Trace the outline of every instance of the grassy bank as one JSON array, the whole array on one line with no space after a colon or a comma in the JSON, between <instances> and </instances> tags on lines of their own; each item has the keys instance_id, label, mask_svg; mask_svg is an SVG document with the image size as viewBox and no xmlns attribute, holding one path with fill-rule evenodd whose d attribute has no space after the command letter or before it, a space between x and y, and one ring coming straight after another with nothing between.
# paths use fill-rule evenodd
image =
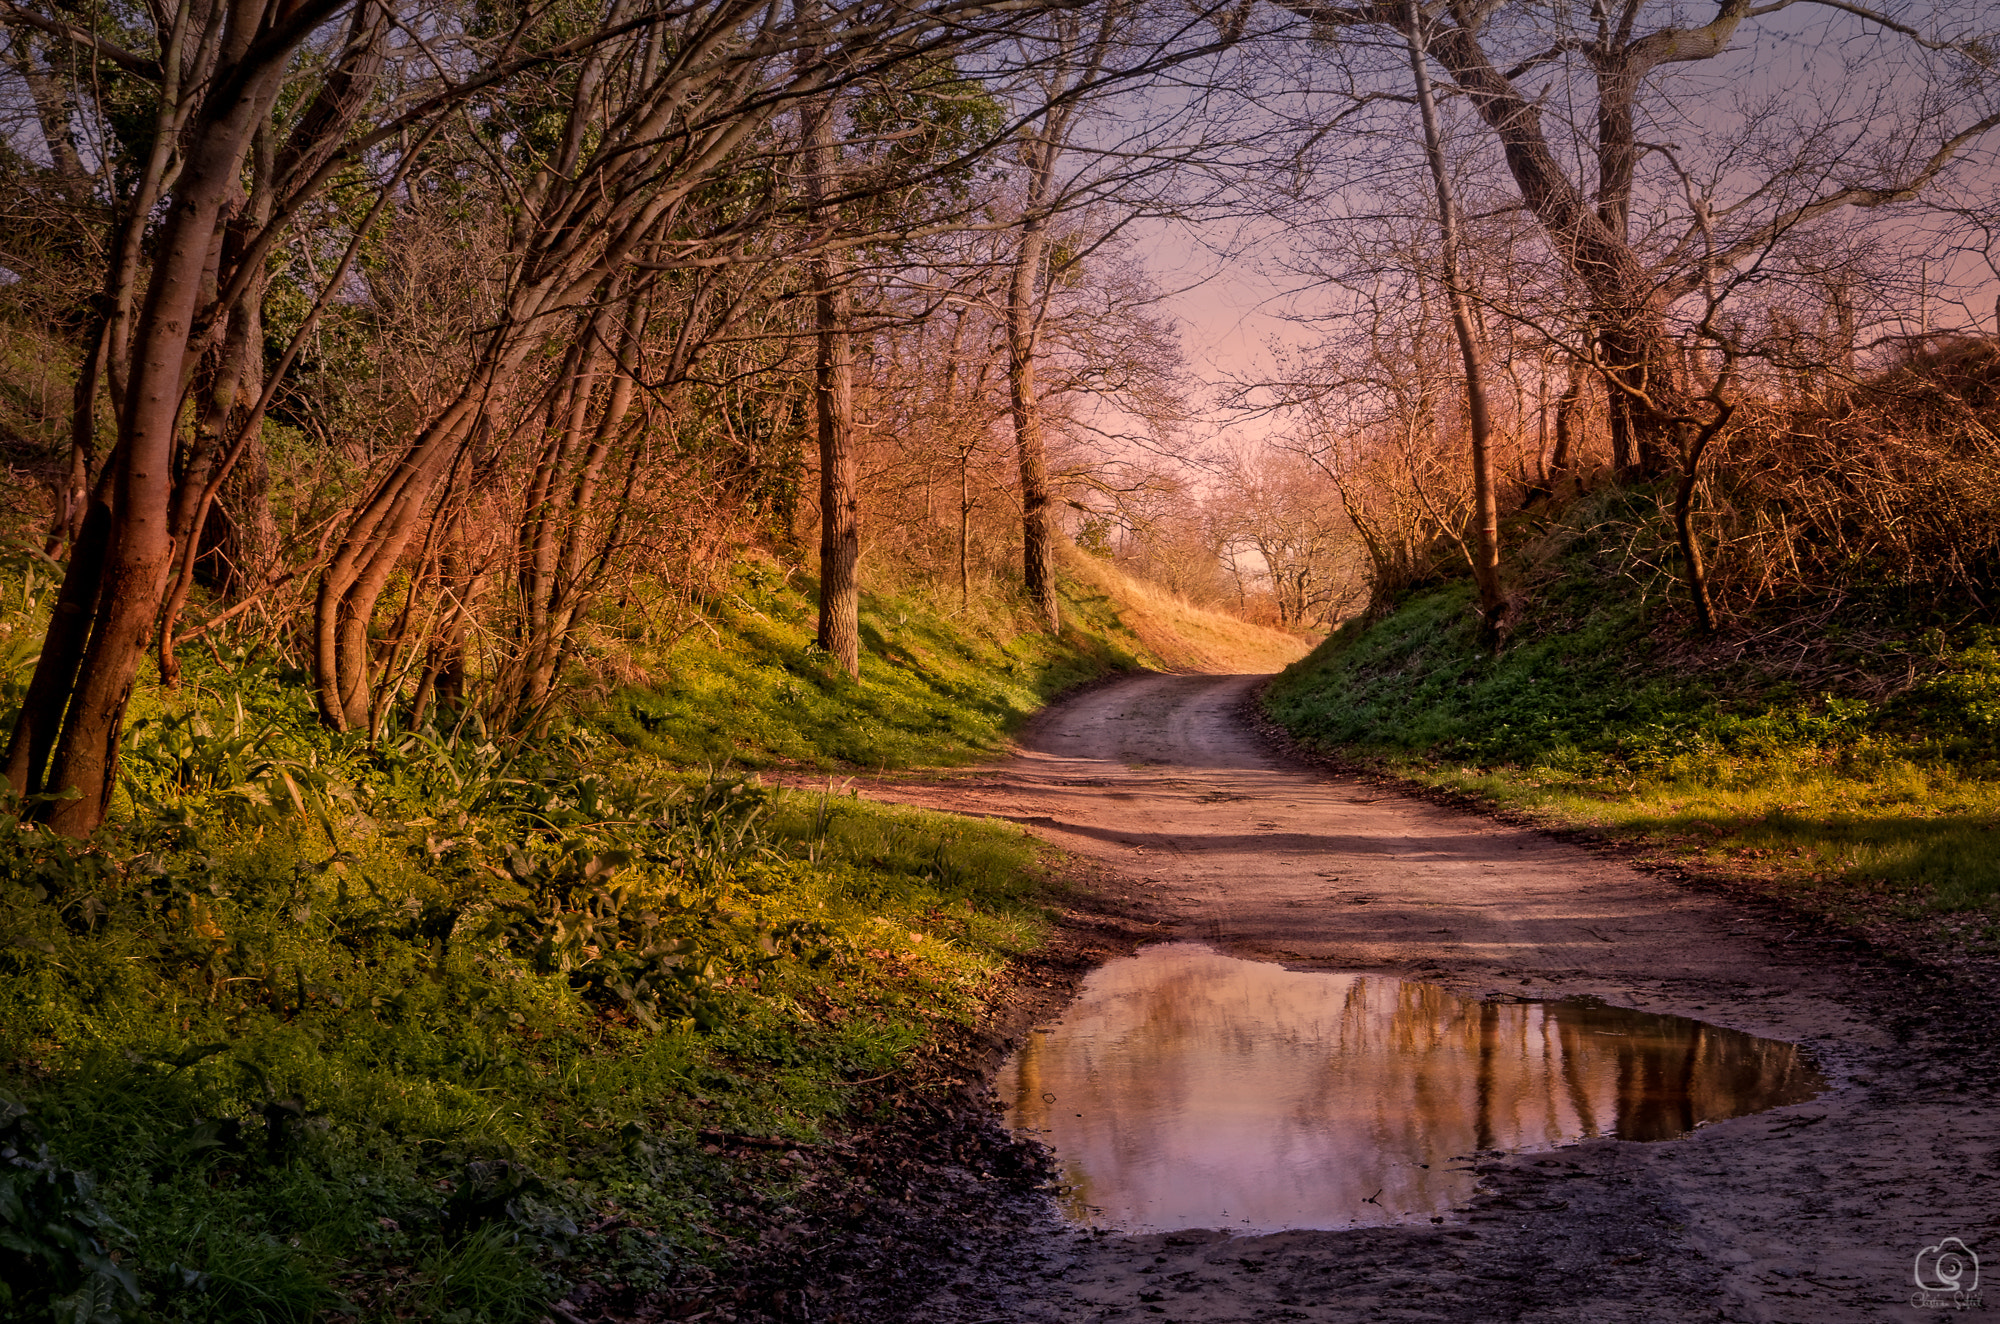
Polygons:
<instances>
[{"instance_id":1,"label":"grassy bank","mask_svg":"<svg viewBox=\"0 0 2000 1324\"><path fill-rule=\"evenodd\" d=\"M135 694L115 823L88 844L59 840L0 811L0 1317L27 1320L534 1320L565 1298L617 1310L707 1292L800 1202L833 1198L785 1148L869 1125L886 1098L943 1059L1019 955L1042 941L1045 881L1030 841L1014 828L760 786L744 765L893 766L962 762L999 747L1010 728L1054 693L1106 672L1157 659L1104 583L1072 580L1060 639L1024 629L1017 607L989 602L955 618L912 596L866 599L862 680L836 675L812 649L810 584L769 565L749 565L669 646L620 620L596 635L606 671L643 672L601 706L527 742L489 739L476 723L392 734L375 745L318 726L303 675L258 649L187 654L181 689ZM50 570L25 553L10 564L0 616L0 669L17 703L46 611Z\"/></svg>"},{"instance_id":2,"label":"grassy bank","mask_svg":"<svg viewBox=\"0 0 2000 1324\"><path fill-rule=\"evenodd\" d=\"M863 594L861 615L862 669L859 679L848 678L815 646L816 610L810 579L770 563L746 563L669 647L640 648L648 678L613 693L601 721L628 746L683 765L805 765L828 769L959 765L992 755L1026 717L1069 688L1109 673L1135 668L1273 671L1305 650L1296 637L1191 606L1080 553L1069 557L1059 578L1064 628L1058 637L1034 628L1023 602L975 599L961 610L917 592Z\"/></svg>"},{"instance_id":3,"label":"grassy bank","mask_svg":"<svg viewBox=\"0 0 2000 1324\"><path fill-rule=\"evenodd\" d=\"M1470 585L1450 580L1413 593L1379 621L1351 623L1276 681L1265 700L1272 717L1301 739L1364 765L1482 797L1550 822L1626 838L1696 868L1755 878L1815 910L1852 920L1884 915L1923 920L1970 948L1991 950L2000 938L2000 854L1993 849L2000 817L2000 633L1926 628L1862 608L1806 632L1785 629L1761 649L1749 628L1721 640L1698 639L1661 596L1644 603L1588 574L1579 551L1534 585L1522 625L1496 657L1478 640Z\"/></svg>"}]
</instances>

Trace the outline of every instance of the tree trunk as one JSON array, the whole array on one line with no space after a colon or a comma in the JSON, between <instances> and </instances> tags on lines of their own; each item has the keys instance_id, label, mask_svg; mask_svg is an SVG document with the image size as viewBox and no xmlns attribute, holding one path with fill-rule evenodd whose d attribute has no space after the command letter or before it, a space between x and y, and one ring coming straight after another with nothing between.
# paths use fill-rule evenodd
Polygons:
<instances>
[{"instance_id":1,"label":"tree trunk","mask_svg":"<svg viewBox=\"0 0 2000 1324\"><path fill-rule=\"evenodd\" d=\"M1600 172L1607 190L1605 206L1594 206L1568 176L1541 129L1540 112L1490 61L1474 31L1455 26L1437 30L1428 45L1499 141L1524 204L1540 224L1557 256L1589 292L1600 328L1599 346L1610 394L1614 448L1626 452L1620 467L1635 474L1656 475L1670 470L1674 452L1671 420L1686 413L1685 391L1674 370L1675 357L1662 312L1663 297L1656 280L1633 251L1622 230L1627 205L1620 196L1633 155L1617 137L1632 132L1630 117L1613 105L1600 119ZM1629 82L1633 88L1646 71L1633 56L1606 83L1613 98ZM1697 35L1725 43L1736 19L1731 17L1723 27Z\"/></svg>"},{"instance_id":2,"label":"tree trunk","mask_svg":"<svg viewBox=\"0 0 2000 1324\"><path fill-rule=\"evenodd\" d=\"M1054 543L1055 529L1045 444L1038 404L1035 376L1039 315L1038 291L1046 239L1046 218L1039 210L1030 210L1022 221L1009 290L1006 331L1011 416L1015 435L1023 513L1023 566L1025 590L1048 631L1060 629L1060 613L1055 581ZM1044 178L1053 166L1054 146L1038 141L1033 171ZM1031 188L1031 207L1038 199L1032 195L1042 190Z\"/></svg>"},{"instance_id":3,"label":"tree trunk","mask_svg":"<svg viewBox=\"0 0 2000 1324\"><path fill-rule=\"evenodd\" d=\"M204 428L204 444L212 449L214 467L227 466L213 500L188 512L190 522L200 520L200 528L192 531L197 576L229 601L239 598L267 580L278 553L278 532L269 497L270 465L263 441L261 399L265 388L263 302L267 282L258 278L231 315L226 345L232 364L233 398L218 402L212 426Z\"/></svg>"},{"instance_id":4,"label":"tree trunk","mask_svg":"<svg viewBox=\"0 0 2000 1324\"><path fill-rule=\"evenodd\" d=\"M859 675L858 588L858 466L853 444L850 297L844 284L823 284L815 296L816 324L816 411L821 478L820 491L821 520L818 642L851 677Z\"/></svg>"},{"instance_id":5,"label":"tree trunk","mask_svg":"<svg viewBox=\"0 0 2000 1324\"><path fill-rule=\"evenodd\" d=\"M1625 477L1646 478L1669 472L1675 449L1672 443L1673 419L1680 415L1674 406L1685 406L1685 388L1678 375L1675 349L1666 339L1664 332L1626 322L1607 324L1599 339L1599 350L1607 385L1609 421L1615 468Z\"/></svg>"},{"instance_id":6,"label":"tree trunk","mask_svg":"<svg viewBox=\"0 0 2000 1324\"><path fill-rule=\"evenodd\" d=\"M478 595L478 578L467 542L463 510L453 510L439 558L440 590L451 598L451 608L444 627L426 642L426 663L413 692L408 721L410 730L421 730L435 708L447 721L462 700L466 668L465 649L473 605Z\"/></svg>"},{"instance_id":7,"label":"tree trunk","mask_svg":"<svg viewBox=\"0 0 2000 1324\"><path fill-rule=\"evenodd\" d=\"M389 24L380 0L361 0L351 15L340 57L281 144L268 116L251 138L253 193L225 230L218 269L221 338L209 346L199 375L201 407L193 442L186 455L171 517L179 570L161 613L157 659L163 682L172 687L179 673L174 651L179 616L197 572L227 597L240 597L268 579L279 539L269 500L269 469L261 428L269 404L264 357L263 307L269 283L269 250L280 230L271 224L282 200L295 200L347 135L374 88ZM283 378L358 254L360 242L387 201L393 185L380 196L271 374L274 380ZM412 149L419 152L429 137L422 135ZM407 160L396 172L399 179L412 162Z\"/></svg>"},{"instance_id":8,"label":"tree trunk","mask_svg":"<svg viewBox=\"0 0 2000 1324\"><path fill-rule=\"evenodd\" d=\"M1718 623L1709 587L1705 559L1693 527L1693 496L1698 483L1699 468L1705 449L1727 424L1735 411L1735 404L1718 404L1718 416L1701 428L1685 451L1681 461L1682 473L1677 487L1675 513L1676 533L1684 559L1687 581L1702 633L1713 633Z\"/></svg>"},{"instance_id":9,"label":"tree trunk","mask_svg":"<svg viewBox=\"0 0 2000 1324\"><path fill-rule=\"evenodd\" d=\"M37 795L43 791L43 774L59 733L65 709L88 640L113 523L106 482L100 481L97 490L87 496L37 664L11 735L7 753L6 776L17 796Z\"/></svg>"},{"instance_id":10,"label":"tree trunk","mask_svg":"<svg viewBox=\"0 0 2000 1324\"><path fill-rule=\"evenodd\" d=\"M858 469L853 437L851 330L851 294L839 261L830 250L821 250L809 263L814 296L815 326L815 396L820 475L820 513L821 521L818 643L849 676L859 676L858 583ZM834 139L834 104L831 96L817 99L805 110L806 189L819 225L830 228L834 215L822 203L831 191L839 152Z\"/></svg>"},{"instance_id":11,"label":"tree trunk","mask_svg":"<svg viewBox=\"0 0 2000 1324\"><path fill-rule=\"evenodd\" d=\"M369 632L377 602L408 542L436 483L480 425L487 386L496 384L505 365L488 362L475 371L449 406L408 446L396 465L376 485L354 516L322 578L315 600L313 666L317 699L323 721L336 730L366 730L369 718Z\"/></svg>"},{"instance_id":12,"label":"tree trunk","mask_svg":"<svg viewBox=\"0 0 2000 1324\"><path fill-rule=\"evenodd\" d=\"M98 476L97 437L97 405L109 348L109 325L101 312L92 319L88 343L90 347L80 368L72 396L69 458L53 508L53 514L44 550L53 558L66 543L72 544L79 535L89 504L91 490Z\"/></svg>"},{"instance_id":13,"label":"tree trunk","mask_svg":"<svg viewBox=\"0 0 2000 1324\"><path fill-rule=\"evenodd\" d=\"M78 198L89 189L90 179L74 144L70 102L58 71L43 64L45 39L24 24L9 24L6 33L11 50L6 60L26 85L35 108L38 125L54 171L66 191Z\"/></svg>"},{"instance_id":14,"label":"tree trunk","mask_svg":"<svg viewBox=\"0 0 2000 1324\"><path fill-rule=\"evenodd\" d=\"M535 531L538 603L533 604L534 631L523 636L517 665L522 678L514 693L505 697L507 721L537 723L554 696L562 662L569 651L576 622L592 599L602 578L603 549L615 544L628 501L611 502L609 522L592 526L604 466L622 436L636 393L640 341L646 316L641 300L633 296L620 307L608 306L589 334L593 346L616 347L601 355L612 360L611 380L596 421L574 464L555 470L542 501L546 513ZM593 384L602 371L602 362L590 366L586 375ZM596 555L587 555L586 540L598 548ZM574 415L580 433L584 416ZM601 537L589 533L596 526Z\"/></svg>"},{"instance_id":15,"label":"tree trunk","mask_svg":"<svg viewBox=\"0 0 2000 1324\"><path fill-rule=\"evenodd\" d=\"M251 136L268 115L285 63L266 50L250 55L251 43L264 18L262 6L247 1L231 14L221 68L233 74L234 95L196 124L157 245L149 288L134 325L131 376L110 468L110 530L92 620L44 783L67 798L52 803L46 817L52 828L69 835L82 836L97 828L109 806L125 709L164 597L174 549L170 523L175 484L175 443L196 315L218 254L224 208L237 185Z\"/></svg>"},{"instance_id":16,"label":"tree trunk","mask_svg":"<svg viewBox=\"0 0 2000 1324\"><path fill-rule=\"evenodd\" d=\"M969 488L969 472L973 446L969 439L961 437L958 444L957 568L961 612L969 609L969 526L972 507ZM960 303L954 318L953 330L947 355L941 397L941 418L945 425L956 430L964 425L957 415L956 398L967 307Z\"/></svg>"},{"instance_id":17,"label":"tree trunk","mask_svg":"<svg viewBox=\"0 0 2000 1324\"><path fill-rule=\"evenodd\" d=\"M557 571L563 532L577 514L566 505L568 471L583 441L604 359L612 309L607 302L579 327L547 398L542 445L515 530L515 583L517 603L512 652L496 681L492 713L500 725L512 725L521 714L539 707L535 678L542 658L550 655L551 612L560 594Z\"/></svg>"},{"instance_id":18,"label":"tree trunk","mask_svg":"<svg viewBox=\"0 0 2000 1324\"><path fill-rule=\"evenodd\" d=\"M1459 262L1460 237L1457 210L1441 137L1420 28L1421 17L1415 0L1407 0L1405 34L1416 84L1428 158L1439 207L1444 284L1465 372L1475 506L1472 566L1479 592L1484 635L1497 644L1506 629L1506 602L1500 579L1500 550L1496 484L1491 447L1491 425L1482 354L1463 283Z\"/></svg>"},{"instance_id":19,"label":"tree trunk","mask_svg":"<svg viewBox=\"0 0 2000 1324\"><path fill-rule=\"evenodd\" d=\"M1557 400L1555 415L1555 442L1548 468L1549 480L1552 491L1576 464L1580 448L1580 435L1584 388L1587 382L1588 364L1584 358L1574 358L1571 363L1565 390Z\"/></svg>"},{"instance_id":20,"label":"tree trunk","mask_svg":"<svg viewBox=\"0 0 2000 1324\"><path fill-rule=\"evenodd\" d=\"M959 486L957 546L957 566L962 612L969 609L970 574L969 569L969 535L970 515L973 508L969 490L969 470L971 451L969 447L961 448L959 459Z\"/></svg>"}]
</instances>

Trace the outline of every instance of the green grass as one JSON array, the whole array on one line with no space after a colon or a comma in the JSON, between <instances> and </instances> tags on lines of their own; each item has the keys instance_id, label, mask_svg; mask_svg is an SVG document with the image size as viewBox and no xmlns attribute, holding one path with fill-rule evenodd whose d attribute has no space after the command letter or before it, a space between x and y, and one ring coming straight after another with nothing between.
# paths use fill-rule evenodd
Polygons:
<instances>
[{"instance_id":1,"label":"green grass","mask_svg":"<svg viewBox=\"0 0 2000 1324\"><path fill-rule=\"evenodd\" d=\"M1949 935L1978 946L2000 940L2000 772L1994 741L2000 722L2000 635L1974 629L1951 641L1938 631L1912 632L1901 653L1876 664L1930 675L1889 699L1802 693L1754 657L1727 665L1692 666L1673 625L1572 564L1531 606L1527 624L1496 658L1479 647L1468 585L1452 581L1417 592L1378 622L1350 624L1273 683L1265 702L1274 719L1311 744L1428 784L1457 789L1567 825L1631 839L1697 866L1755 877L1806 905L1842 915L1950 916Z\"/></svg>"},{"instance_id":2,"label":"green grass","mask_svg":"<svg viewBox=\"0 0 2000 1324\"><path fill-rule=\"evenodd\" d=\"M641 603L595 623L601 669L648 676L524 743L489 740L476 721L366 741L318 725L306 675L258 649L187 650L180 690L161 692L146 671L132 701L112 825L87 844L50 837L0 803L0 1318L17 1319L529 1321L586 1279L642 1297L724 1268L799 1180L702 1143L704 1132L809 1138L868 1120L873 1081L906 1082L973 1022L1013 958L1043 941L1045 884L1031 840L1010 826L873 804L844 793L772 790L746 769L782 765L826 769L963 763L1002 748L1009 732L1057 692L1156 659L1125 623L1116 588L1066 582L1061 636L1040 634L1019 602L985 601L953 614L914 594L864 597L862 677L840 676L814 648L810 581L753 562L670 649L647 643ZM21 700L45 619L53 568L18 548L0 566L0 713ZM1153 603L1149 620L1171 634L1173 610Z\"/></svg>"},{"instance_id":3,"label":"green grass","mask_svg":"<svg viewBox=\"0 0 2000 1324\"><path fill-rule=\"evenodd\" d=\"M698 1128L809 1138L848 1113L852 1081L893 1073L972 1017L1008 958L1039 941L1033 849L1011 828L730 781L675 784L664 768L613 784L586 760L492 769L520 782L441 822L421 787L381 792L326 840L323 826L293 815L257 822L240 812L191 840L133 828L82 849L7 827L9 885L0 892L0 1059L17 1152L46 1148L54 1168L91 1174L93 1204L51 1196L1 1219L38 1226L79 1213L98 1220L156 1319L309 1319L341 1302L364 1315L521 1321L578 1275L602 1271L639 1288L667 1286L688 1262L713 1257L735 1207L758 1196L695 1141ZM87 1276L76 1253L56 1247L5 1266L16 1284L56 1265L66 1291ZM577 1232L615 1205L629 1229L613 1239ZM18 1303L18 1318L46 1317L47 1299Z\"/></svg>"},{"instance_id":4,"label":"green grass","mask_svg":"<svg viewBox=\"0 0 2000 1324\"><path fill-rule=\"evenodd\" d=\"M608 730L632 747L687 766L801 764L824 769L964 764L1001 749L1007 734L1055 695L1091 678L1153 661L1106 597L1064 581L1064 630L1058 638L1026 627L1016 611L974 603L971 616L948 615L918 595L863 595L861 676L849 679L815 645L816 611L809 581L766 564L740 566L731 589L711 604L704 627L692 630L662 656L643 659L653 680L615 693L601 719Z\"/></svg>"}]
</instances>

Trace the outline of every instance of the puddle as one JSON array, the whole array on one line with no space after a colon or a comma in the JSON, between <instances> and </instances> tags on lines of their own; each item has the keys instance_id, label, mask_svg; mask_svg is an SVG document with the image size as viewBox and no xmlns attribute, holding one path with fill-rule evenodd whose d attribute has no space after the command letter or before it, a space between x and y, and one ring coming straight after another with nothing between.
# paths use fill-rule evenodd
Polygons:
<instances>
[{"instance_id":1,"label":"puddle","mask_svg":"<svg viewBox=\"0 0 2000 1324\"><path fill-rule=\"evenodd\" d=\"M1697 1022L1578 1001L1488 1004L1434 986L1375 975L1300 972L1223 955L1197 943L1155 945L1093 971L1059 1024L1030 1035L996 1082L1010 1124L1049 1143L1064 1169L1066 1214L1079 1223L1127 1231L1220 1227L1259 1232L1422 1221L1466 1202L1474 1192L1469 1156L1480 1150L1541 1150L1596 1136L1667 1140L1708 1122L1811 1099L1825 1084L1799 1047Z\"/></svg>"}]
</instances>

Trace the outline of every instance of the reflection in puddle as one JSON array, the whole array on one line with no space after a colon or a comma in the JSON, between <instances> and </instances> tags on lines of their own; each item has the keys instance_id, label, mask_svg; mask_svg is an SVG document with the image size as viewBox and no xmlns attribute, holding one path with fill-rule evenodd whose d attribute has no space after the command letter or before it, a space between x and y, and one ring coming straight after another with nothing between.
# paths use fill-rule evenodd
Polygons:
<instances>
[{"instance_id":1,"label":"reflection in puddle","mask_svg":"<svg viewBox=\"0 0 2000 1324\"><path fill-rule=\"evenodd\" d=\"M1011 1123L1052 1146L1065 1169L1067 1213L1079 1222L1125 1230L1221 1227L1260 1231L1401 1222L1443 1213L1473 1195L1473 1151L1543 1149L1597 1135L1651 1141L1679 1136L1703 1123L1811 1099L1825 1084L1798 1047L1692 1021L1581 1002L1491 1003L1464 998L1435 986L1372 975L1305 973L1225 956L1195 943L1157 945L1094 971L1058 1026L1030 1035L996 1082Z\"/></svg>"}]
</instances>

